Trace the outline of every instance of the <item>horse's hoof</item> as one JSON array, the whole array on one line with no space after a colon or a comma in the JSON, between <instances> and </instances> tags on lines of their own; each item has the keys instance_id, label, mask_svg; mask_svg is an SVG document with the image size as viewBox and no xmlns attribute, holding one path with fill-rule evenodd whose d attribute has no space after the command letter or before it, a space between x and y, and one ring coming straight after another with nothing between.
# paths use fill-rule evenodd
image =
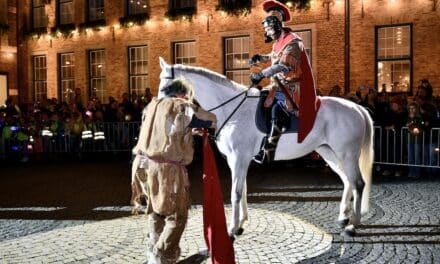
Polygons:
<instances>
[{"instance_id":1,"label":"horse's hoof","mask_svg":"<svg viewBox=\"0 0 440 264\"><path fill-rule=\"evenodd\" d=\"M235 235L239 236L243 234L244 230L241 226L240 229L239 227L235 233Z\"/></svg>"},{"instance_id":2,"label":"horse's hoof","mask_svg":"<svg viewBox=\"0 0 440 264\"><path fill-rule=\"evenodd\" d=\"M345 219L341 220L337 220L336 223L339 228L344 228L348 225L349 221L349 219Z\"/></svg>"},{"instance_id":3,"label":"horse's hoof","mask_svg":"<svg viewBox=\"0 0 440 264\"><path fill-rule=\"evenodd\" d=\"M344 237L350 237L350 238L355 236L356 234L356 233L354 225L350 225L346 227L345 227L344 231L340 234Z\"/></svg>"}]
</instances>

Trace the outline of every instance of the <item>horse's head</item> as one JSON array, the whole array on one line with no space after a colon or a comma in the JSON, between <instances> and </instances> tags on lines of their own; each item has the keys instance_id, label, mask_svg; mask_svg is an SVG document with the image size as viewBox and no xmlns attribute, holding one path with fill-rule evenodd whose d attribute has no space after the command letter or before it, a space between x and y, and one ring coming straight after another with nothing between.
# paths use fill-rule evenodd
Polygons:
<instances>
[{"instance_id":1,"label":"horse's head","mask_svg":"<svg viewBox=\"0 0 440 264\"><path fill-rule=\"evenodd\" d=\"M166 62L162 57L159 57L160 65L161 69L160 78L160 82L158 90L158 98L160 98L164 96L163 92L161 92L162 88L166 86L175 79L176 76L174 74L173 68L168 64Z\"/></svg>"}]
</instances>

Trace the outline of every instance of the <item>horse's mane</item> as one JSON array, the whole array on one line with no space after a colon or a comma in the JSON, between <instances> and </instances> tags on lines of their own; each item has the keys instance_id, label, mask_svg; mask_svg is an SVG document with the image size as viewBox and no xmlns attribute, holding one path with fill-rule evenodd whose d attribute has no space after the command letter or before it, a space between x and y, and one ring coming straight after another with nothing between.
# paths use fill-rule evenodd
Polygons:
<instances>
[{"instance_id":1,"label":"horse's mane","mask_svg":"<svg viewBox=\"0 0 440 264\"><path fill-rule=\"evenodd\" d=\"M213 82L221 84L221 85L233 88L233 90L240 92L246 90L247 88L243 85L237 83L225 77L225 76L218 73L205 68L194 66L185 65L179 64L175 64L173 67L176 69L195 74L201 75L213 81Z\"/></svg>"}]
</instances>

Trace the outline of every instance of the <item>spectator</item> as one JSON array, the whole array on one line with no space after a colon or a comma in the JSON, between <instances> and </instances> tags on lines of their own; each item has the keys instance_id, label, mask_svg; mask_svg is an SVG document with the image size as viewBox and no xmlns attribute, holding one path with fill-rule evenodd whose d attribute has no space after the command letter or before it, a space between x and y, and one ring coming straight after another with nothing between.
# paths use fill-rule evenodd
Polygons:
<instances>
[{"instance_id":1,"label":"spectator","mask_svg":"<svg viewBox=\"0 0 440 264\"><path fill-rule=\"evenodd\" d=\"M328 95L329 96L338 97L342 97L341 91L341 87L338 85L334 85L331 89Z\"/></svg>"},{"instance_id":2,"label":"spectator","mask_svg":"<svg viewBox=\"0 0 440 264\"><path fill-rule=\"evenodd\" d=\"M408 165L420 165L421 163L422 154L421 149L423 133L423 128L422 130L423 122L419 111L419 107L414 101L408 105L408 117L406 125L408 128L408 141L407 145L408 157ZM416 166L410 166L408 176L410 178L420 178L420 167Z\"/></svg>"}]
</instances>

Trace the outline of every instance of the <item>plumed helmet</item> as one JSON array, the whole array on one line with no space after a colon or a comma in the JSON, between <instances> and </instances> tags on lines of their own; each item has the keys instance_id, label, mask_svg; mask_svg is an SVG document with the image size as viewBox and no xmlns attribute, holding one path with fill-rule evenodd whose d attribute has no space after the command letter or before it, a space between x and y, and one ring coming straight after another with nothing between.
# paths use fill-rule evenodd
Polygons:
<instances>
[{"instance_id":1,"label":"plumed helmet","mask_svg":"<svg viewBox=\"0 0 440 264\"><path fill-rule=\"evenodd\" d=\"M287 22L291 20L290 12L289 11L288 7L281 3L275 0L267 0L262 3L263 10L268 13L269 16L273 16L277 17L280 22Z\"/></svg>"},{"instance_id":2,"label":"plumed helmet","mask_svg":"<svg viewBox=\"0 0 440 264\"><path fill-rule=\"evenodd\" d=\"M270 42L274 39L278 39L281 34L282 30L282 22L289 21L290 19L290 14L288 8L280 2L272 0L265 0L262 5L263 9L269 14L262 22L264 28L270 27L274 30L270 33L265 32L265 41L266 43Z\"/></svg>"}]
</instances>

